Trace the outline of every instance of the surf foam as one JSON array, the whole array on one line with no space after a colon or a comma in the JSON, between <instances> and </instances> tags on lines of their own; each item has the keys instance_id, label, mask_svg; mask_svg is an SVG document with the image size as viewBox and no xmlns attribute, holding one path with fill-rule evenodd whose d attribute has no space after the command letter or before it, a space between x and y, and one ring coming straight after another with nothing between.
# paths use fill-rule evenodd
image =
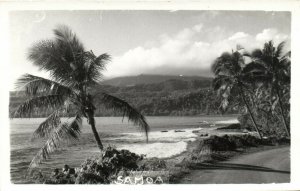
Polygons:
<instances>
[{"instance_id":1,"label":"surf foam","mask_svg":"<svg viewBox=\"0 0 300 191\"><path fill-rule=\"evenodd\" d=\"M119 147L118 149L125 149L140 155L142 154L146 155L146 158L156 157L159 158L166 158L171 157L175 155L177 155L183 152L187 149L187 142L183 141L179 141L181 142L171 143L161 143L141 144L130 144Z\"/></svg>"},{"instance_id":2,"label":"surf foam","mask_svg":"<svg viewBox=\"0 0 300 191\"><path fill-rule=\"evenodd\" d=\"M195 141L197 136L193 131L197 130L198 131L203 128L192 128L194 129L189 129L165 130L168 132L155 131L149 133L149 142L151 142L147 144L143 142L145 138L143 134L139 133L124 133L122 139L132 140L142 142L139 143L126 144L118 147L118 149L126 149L138 154L144 154L148 158L154 157L161 158L166 158L174 156L179 154L183 152L187 149L187 141Z\"/></svg>"},{"instance_id":3,"label":"surf foam","mask_svg":"<svg viewBox=\"0 0 300 191\"><path fill-rule=\"evenodd\" d=\"M215 124L231 124L238 123L240 122L236 119L232 119L228 120L220 121L215 122Z\"/></svg>"},{"instance_id":4,"label":"surf foam","mask_svg":"<svg viewBox=\"0 0 300 191\"><path fill-rule=\"evenodd\" d=\"M183 129L169 130L165 130L168 132L163 132L159 131L149 132L149 133L148 137L150 142L169 142L188 141L195 141L197 136L193 131L197 130L198 131L202 129L203 128L195 128L191 129ZM124 139L137 140L135 141L141 140L141 141L145 139L145 135L142 133L123 133L124 137L121 138ZM181 132L176 132L176 131L180 131Z\"/></svg>"}]
</instances>

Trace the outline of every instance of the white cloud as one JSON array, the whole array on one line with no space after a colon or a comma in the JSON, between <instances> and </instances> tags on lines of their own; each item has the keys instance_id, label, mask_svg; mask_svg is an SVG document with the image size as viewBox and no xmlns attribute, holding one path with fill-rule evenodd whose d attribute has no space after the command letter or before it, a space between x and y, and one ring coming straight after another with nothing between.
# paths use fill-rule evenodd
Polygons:
<instances>
[{"instance_id":1,"label":"white cloud","mask_svg":"<svg viewBox=\"0 0 300 191\"><path fill-rule=\"evenodd\" d=\"M268 28L270 29L265 29L260 33L256 35L255 39L258 41L262 42L266 42L270 40L273 40L276 44L283 41L287 40L289 37L289 36L285 34L280 33L279 34L277 30L273 28Z\"/></svg>"},{"instance_id":2,"label":"white cloud","mask_svg":"<svg viewBox=\"0 0 300 191\"><path fill-rule=\"evenodd\" d=\"M221 31L219 27L207 29L204 30L203 26L200 24L190 28L186 28L171 36L171 35L164 34L159 37L158 41L154 47L144 46L140 46L129 50L122 55L114 58L112 62L108 66L106 75L110 77L124 75L137 75L142 73L175 74L209 75L208 71L214 59L224 52L227 51L235 50L237 43L248 50L256 48L261 48L264 42L273 39L275 43L289 38L288 35L280 33L274 29L265 29L260 33L256 35L251 35L241 31L230 36L224 37L221 41L218 37L215 41L207 42L204 35L209 31ZM206 74L200 74L201 71L206 71Z\"/></svg>"},{"instance_id":3,"label":"white cloud","mask_svg":"<svg viewBox=\"0 0 300 191\"><path fill-rule=\"evenodd\" d=\"M203 25L201 24L197 24L199 25L195 25L193 28L193 30L197 32L201 32L201 31L203 27Z\"/></svg>"},{"instance_id":4,"label":"white cloud","mask_svg":"<svg viewBox=\"0 0 300 191\"><path fill-rule=\"evenodd\" d=\"M249 34L242 32L238 32L236 33L232 36L227 39L231 40L235 40L245 38L249 36Z\"/></svg>"}]
</instances>

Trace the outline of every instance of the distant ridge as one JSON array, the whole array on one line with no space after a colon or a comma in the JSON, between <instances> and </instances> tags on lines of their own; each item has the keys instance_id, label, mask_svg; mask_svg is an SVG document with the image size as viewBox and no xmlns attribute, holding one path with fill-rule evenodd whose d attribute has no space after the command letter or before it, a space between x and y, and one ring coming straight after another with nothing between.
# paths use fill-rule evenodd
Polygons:
<instances>
[{"instance_id":1,"label":"distant ridge","mask_svg":"<svg viewBox=\"0 0 300 191\"><path fill-rule=\"evenodd\" d=\"M170 80L186 80L184 81L198 80L211 81L212 79L213 78L198 76L192 76L172 75L158 75L144 74L140 74L142 75L134 76L130 76L118 77L103 81L102 83L106 85L116 86L123 87L133 86L141 84L148 84L159 83L164 82Z\"/></svg>"}]
</instances>

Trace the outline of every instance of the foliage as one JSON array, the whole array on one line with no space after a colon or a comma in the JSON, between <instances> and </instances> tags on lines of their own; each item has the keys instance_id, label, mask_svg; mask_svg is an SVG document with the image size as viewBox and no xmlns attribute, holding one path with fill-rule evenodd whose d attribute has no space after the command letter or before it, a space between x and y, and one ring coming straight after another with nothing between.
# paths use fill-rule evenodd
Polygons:
<instances>
[{"instance_id":1,"label":"foliage","mask_svg":"<svg viewBox=\"0 0 300 191\"><path fill-rule=\"evenodd\" d=\"M135 170L139 169L138 163L144 158L131 152L127 150L117 150L111 147L107 147L107 148L103 150L101 157L90 158L84 161L79 168L75 168L74 170L66 165L68 169L64 168L63 170L55 169L52 174L51 177L40 179L40 183L53 184L108 184L115 180L119 174L124 173L127 171Z\"/></svg>"},{"instance_id":2,"label":"foliage","mask_svg":"<svg viewBox=\"0 0 300 191\"><path fill-rule=\"evenodd\" d=\"M255 120L253 116L251 108L249 104L249 100L248 93L249 85L251 85L251 81L249 76L249 72L245 68L245 60L242 54L238 50L231 53L225 52L219 57L215 60L212 66L212 72L214 73L215 77L212 84L213 88L217 91L218 95L222 98L221 106L225 111L230 104L231 100L236 99L240 107L245 107L246 111L250 114L253 125L258 133L260 138L262 138L261 133Z\"/></svg>"},{"instance_id":3,"label":"foliage","mask_svg":"<svg viewBox=\"0 0 300 191\"><path fill-rule=\"evenodd\" d=\"M94 99L105 107L121 113L136 125L140 126L145 132L147 140L149 127L144 116L135 108L125 101L107 93L102 89L98 89L97 95L92 90L102 79L102 72L107 64L111 59L109 55L105 53L97 56L91 50L87 51L74 32L66 26L62 25L53 30L55 36L54 39L44 40L35 43L29 50L28 59L41 70L49 73L49 79L44 78L28 74L23 75L16 83L17 87L25 96L26 100L14 109L10 117L17 118L34 117L38 112L43 115L47 114L46 120L40 124L38 128L34 133L33 138L48 138L44 145L30 163L30 167L34 167L39 164L42 160L49 158L49 154L54 151L60 146L60 142L64 140L77 140L81 132L83 118L86 118L92 129L97 145L101 151L103 146L97 131L94 116L96 107ZM71 118L70 122L66 122L62 123L60 117L67 115Z\"/></svg>"},{"instance_id":4,"label":"foliage","mask_svg":"<svg viewBox=\"0 0 300 191\"><path fill-rule=\"evenodd\" d=\"M162 159L156 158L148 158L150 159L145 159L140 161L139 164L139 169L145 171L157 171L166 169L167 167L166 161Z\"/></svg>"},{"instance_id":5,"label":"foliage","mask_svg":"<svg viewBox=\"0 0 300 191\"><path fill-rule=\"evenodd\" d=\"M230 53L224 53L219 57L216 60L212 67L215 77L212 85L222 99L221 106L224 108L233 107L232 100L236 100L242 116L239 119L242 125L246 128L254 129L259 133L260 137L265 136L276 135L279 137L283 135L283 129L288 137L290 133L289 115L290 116L290 58L291 51L284 52L285 42L281 42L276 48L271 40L265 43L263 49L257 49L249 53L247 52L241 53L237 51ZM246 64L244 56L250 58L250 62Z\"/></svg>"},{"instance_id":6,"label":"foliage","mask_svg":"<svg viewBox=\"0 0 300 191\"><path fill-rule=\"evenodd\" d=\"M197 86L193 85L189 86L184 86L176 90L172 88L172 90L166 90L170 88L165 84L170 84L170 82L164 82L152 84L139 85L128 87L118 87L103 85L95 86L92 91L94 95L103 90L108 93L115 96L126 100L133 106L143 114L149 116L188 116L216 114L220 114L221 112L219 108L221 100L210 87L210 83L206 85L201 83L201 81L193 80L196 81L183 82L189 84L202 84ZM101 102L96 99L94 101L96 109L95 112L95 116L122 116L122 112L115 111L104 107ZM12 91L10 99L10 110L12 110L25 98L21 94L17 95ZM229 107L225 113L238 113L237 107ZM38 117L46 116L45 113L39 113ZM232 100L232 105L236 105L236 100ZM72 115L72 108L67 115ZM162 89L156 88L162 86Z\"/></svg>"},{"instance_id":7,"label":"foliage","mask_svg":"<svg viewBox=\"0 0 300 191\"><path fill-rule=\"evenodd\" d=\"M258 116L264 116L262 120L266 120L261 124L266 124L267 126L274 125L278 128L278 121L277 116L281 116L282 123L286 134L288 137L290 133L289 124L289 114L290 110L289 106L290 92L290 70L291 64L290 57L291 51L284 52L285 41L280 43L275 48L273 41L265 42L263 49L258 49L254 50L251 54L245 54L251 58L251 62L246 66L246 70L252 74L251 79L255 87L254 91L255 93L254 102L257 107L256 114ZM268 129L267 131L272 130L273 129Z\"/></svg>"}]
</instances>

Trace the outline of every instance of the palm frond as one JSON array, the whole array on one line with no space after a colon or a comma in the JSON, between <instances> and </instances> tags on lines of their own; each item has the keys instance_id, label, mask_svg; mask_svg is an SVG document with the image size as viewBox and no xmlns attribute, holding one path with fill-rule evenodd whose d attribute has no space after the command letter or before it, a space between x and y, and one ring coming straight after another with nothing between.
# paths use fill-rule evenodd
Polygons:
<instances>
[{"instance_id":1,"label":"palm frond","mask_svg":"<svg viewBox=\"0 0 300 191\"><path fill-rule=\"evenodd\" d=\"M252 59L258 59L262 58L263 54L263 53L260 49L256 49L252 51L251 55Z\"/></svg>"},{"instance_id":2,"label":"palm frond","mask_svg":"<svg viewBox=\"0 0 300 191\"><path fill-rule=\"evenodd\" d=\"M61 121L59 115L60 110L56 110L50 115L48 117L45 121L43 121L35 131L33 134L33 139L36 138L44 137L48 137L54 129L58 127L61 123Z\"/></svg>"},{"instance_id":3,"label":"palm frond","mask_svg":"<svg viewBox=\"0 0 300 191\"><path fill-rule=\"evenodd\" d=\"M105 68L107 63L111 59L110 55L106 54L107 53L102 54L99 56L98 57L94 55L95 54L91 51L89 51L85 53L85 60L84 69L86 73L86 83L90 84L94 84L100 81L101 78L102 80L102 75L101 70L102 72Z\"/></svg>"},{"instance_id":4,"label":"palm frond","mask_svg":"<svg viewBox=\"0 0 300 191\"><path fill-rule=\"evenodd\" d=\"M286 44L284 40L283 42L279 43L276 50L275 55L275 57L281 57L283 53L285 44Z\"/></svg>"},{"instance_id":5,"label":"palm frond","mask_svg":"<svg viewBox=\"0 0 300 191\"><path fill-rule=\"evenodd\" d=\"M26 94L30 96L35 96L39 94L51 94L70 95L73 91L68 87L61 84L52 80L47 79L29 74L24 74L16 83L16 88L22 90L24 89Z\"/></svg>"},{"instance_id":6,"label":"palm frond","mask_svg":"<svg viewBox=\"0 0 300 191\"><path fill-rule=\"evenodd\" d=\"M246 57L248 57L252 58L252 54L249 52L245 50L242 55Z\"/></svg>"},{"instance_id":7,"label":"palm frond","mask_svg":"<svg viewBox=\"0 0 300 191\"><path fill-rule=\"evenodd\" d=\"M77 59L78 53L83 53L84 51L84 47L76 35L70 28L65 25L59 25L53 30L56 38L56 42L62 46L66 48L65 50L70 59L69 61L71 61L75 63L76 66L77 62Z\"/></svg>"},{"instance_id":8,"label":"palm frond","mask_svg":"<svg viewBox=\"0 0 300 191\"><path fill-rule=\"evenodd\" d=\"M77 140L80 133L80 129L82 125L82 120L81 118L78 114L73 121L69 124L68 123L64 123L55 129L54 130L49 138L44 145L38 152L31 162L29 166L29 171L44 160L48 159L51 153L55 151L60 145L62 141L62 140L71 139L75 139Z\"/></svg>"},{"instance_id":9,"label":"palm frond","mask_svg":"<svg viewBox=\"0 0 300 191\"><path fill-rule=\"evenodd\" d=\"M28 58L34 65L38 66L40 70L44 70L45 71L50 72L50 76L58 82L64 82L64 84L67 84L67 82L71 82L73 80L71 79L72 69L70 63L66 57L68 57L66 54L66 48L52 40L42 40L35 44L29 49Z\"/></svg>"},{"instance_id":10,"label":"palm frond","mask_svg":"<svg viewBox=\"0 0 300 191\"><path fill-rule=\"evenodd\" d=\"M245 66L242 71L242 81L246 83L252 84L256 82L266 82L270 80L270 75L268 72L267 68L262 64L258 62L252 62L246 65Z\"/></svg>"},{"instance_id":11,"label":"palm frond","mask_svg":"<svg viewBox=\"0 0 300 191\"><path fill-rule=\"evenodd\" d=\"M84 79L83 71L82 71L84 63L83 55L85 51L82 44L74 33L67 26L61 25L54 29L55 39L51 40L44 40L37 43L33 45L29 52L28 58L36 65L38 66L40 70L44 70L50 72L50 76L56 81L64 84L70 87L75 87L79 85Z\"/></svg>"},{"instance_id":12,"label":"palm frond","mask_svg":"<svg viewBox=\"0 0 300 191\"><path fill-rule=\"evenodd\" d=\"M81 132L82 124L82 119L80 115L76 115L72 122L71 122L66 130L67 130L66 133L69 138L78 139Z\"/></svg>"},{"instance_id":13,"label":"palm frond","mask_svg":"<svg viewBox=\"0 0 300 191\"><path fill-rule=\"evenodd\" d=\"M231 61L231 58L230 53L226 53L228 52L224 53L219 57L216 59L212 65L211 69L214 74L216 75L220 74L221 71L224 75L225 71L227 74L228 70L230 73L230 68L228 68Z\"/></svg>"},{"instance_id":14,"label":"palm frond","mask_svg":"<svg viewBox=\"0 0 300 191\"><path fill-rule=\"evenodd\" d=\"M267 70L265 66L259 63L256 62L252 62L246 65L245 66L243 69L243 73L257 72L261 72L263 73Z\"/></svg>"},{"instance_id":15,"label":"palm frond","mask_svg":"<svg viewBox=\"0 0 300 191\"><path fill-rule=\"evenodd\" d=\"M237 52L230 53L226 52L224 53L214 61L214 62L211 69L214 74L217 75L234 75L238 74L241 70L244 64L244 60L243 56L240 52L236 51Z\"/></svg>"},{"instance_id":16,"label":"palm frond","mask_svg":"<svg viewBox=\"0 0 300 191\"><path fill-rule=\"evenodd\" d=\"M102 93L101 96L101 100L105 107L112 109L116 111L123 112L123 116L125 116L136 125L137 125L143 129L141 130L144 130L146 137L147 142L148 142L148 138L149 126L144 116L135 108L125 101L113 96L106 93Z\"/></svg>"},{"instance_id":17,"label":"palm frond","mask_svg":"<svg viewBox=\"0 0 300 191\"><path fill-rule=\"evenodd\" d=\"M38 96L30 99L19 105L17 109L12 113L13 118L17 118L30 117L35 113L33 112L41 111L50 110L55 110L62 106L64 104L64 100L63 96L59 95L55 94L57 95L52 95Z\"/></svg>"},{"instance_id":18,"label":"palm frond","mask_svg":"<svg viewBox=\"0 0 300 191\"><path fill-rule=\"evenodd\" d=\"M221 88L222 86L227 85L233 83L233 79L229 76L223 75L219 75L217 76L213 79L212 86L214 90L217 90Z\"/></svg>"}]
</instances>

